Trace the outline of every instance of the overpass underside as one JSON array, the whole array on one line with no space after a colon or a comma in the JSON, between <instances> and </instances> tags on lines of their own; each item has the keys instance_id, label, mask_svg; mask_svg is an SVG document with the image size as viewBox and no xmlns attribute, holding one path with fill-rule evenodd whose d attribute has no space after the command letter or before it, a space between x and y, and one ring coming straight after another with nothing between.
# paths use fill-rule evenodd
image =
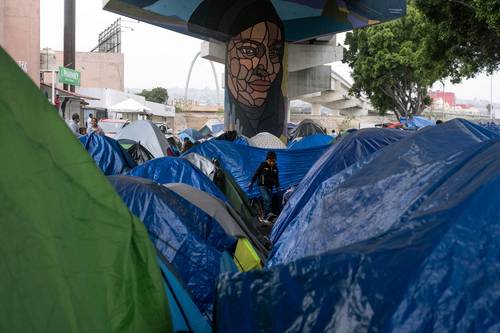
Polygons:
<instances>
[{"instance_id":1,"label":"overpass underside","mask_svg":"<svg viewBox=\"0 0 500 333\"><path fill-rule=\"evenodd\" d=\"M369 108L365 101L347 96L348 84L326 65L342 59L342 47L336 45L335 34L398 18L406 14L406 0L352 0L336 1L332 0L314 1L290 0L106 0L104 6L107 10L194 37L205 40L201 48L201 57L225 64L225 130L235 130L247 136L266 131L280 137L286 130L289 100L302 98L306 101L318 101L312 106L322 105L342 113L363 112Z\"/></svg>"}]
</instances>

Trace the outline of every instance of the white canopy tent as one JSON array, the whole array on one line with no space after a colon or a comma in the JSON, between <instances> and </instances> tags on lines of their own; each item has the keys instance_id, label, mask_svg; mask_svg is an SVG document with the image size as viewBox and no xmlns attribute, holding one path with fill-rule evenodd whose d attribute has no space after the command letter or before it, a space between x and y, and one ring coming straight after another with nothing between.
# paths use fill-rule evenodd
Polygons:
<instances>
[{"instance_id":1,"label":"white canopy tent","mask_svg":"<svg viewBox=\"0 0 500 333\"><path fill-rule=\"evenodd\" d=\"M119 113L131 113L146 114L150 114L152 110L148 107L138 102L131 98L129 98L112 106L108 108L108 111Z\"/></svg>"}]
</instances>

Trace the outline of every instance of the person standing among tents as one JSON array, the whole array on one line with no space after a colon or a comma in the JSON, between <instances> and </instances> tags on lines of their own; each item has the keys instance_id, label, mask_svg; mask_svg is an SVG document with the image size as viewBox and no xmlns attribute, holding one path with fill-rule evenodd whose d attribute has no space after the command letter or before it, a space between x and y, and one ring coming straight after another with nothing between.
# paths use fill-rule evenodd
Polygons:
<instances>
[{"instance_id":1,"label":"person standing among tents","mask_svg":"<svg viewBox=\"0 0 500 333\"><path fill-rule=\"evenodd\" d=\"M87 133L88 132L90 131L91 123L93 117L94 116L90 113L88 118L86 122Z\"/></svg>"},{"instance_id":2,"label":"person standing among tents","mask_svg":"<svg viewBox=\"0 0 500 333\"><path fill-rule=\"evenodd\" d=\"M72 116L72 120L69 126L72 132L78 137L80 137L79 130L80 126L79 123L80 119L78 114L76 113L75 112Z\"/></svg>"},{"instance_id":3,"label":"person standing among tents","mask_svg":"<svg viewBox=\"0 0 500 333\"><path fill-rule=\"evenodd\" d=\"M98 124L97 117L96 119L95 117L91 119L91 123L90 128L88 131L88 134L94 133L98 135L104 135L104 132L100 126L98 126Z\"/></svg>"},{"instance_id":4,"label":"person standing among tents","mask_svg":"<svg viewBox=\"0 0 500 333\"><path fill-rule=\"evenodd\" d=\"M186 152L193 147L193 144L189 138L185 137L184 140L182 149L182 153L184 153Z\"/></svg>"},{"instance_id":5,"label":"person standing among tents","mask_svg":"<svg viewBox=\"0 0 500 333\"><path fill-rule=\"evenodd\" d=\"M256 171L249 185L250 192L252 190L253 184L257 181L262 198L264 207L264 216L266 220L268 220L275 215L272 212L272 208L273 188L279 189L280 186L279 181L279 175L278 168L276 162L276 153L273 151L269 151L266 157L266 161L262 162Z\"/></svg>"}]
</instances>

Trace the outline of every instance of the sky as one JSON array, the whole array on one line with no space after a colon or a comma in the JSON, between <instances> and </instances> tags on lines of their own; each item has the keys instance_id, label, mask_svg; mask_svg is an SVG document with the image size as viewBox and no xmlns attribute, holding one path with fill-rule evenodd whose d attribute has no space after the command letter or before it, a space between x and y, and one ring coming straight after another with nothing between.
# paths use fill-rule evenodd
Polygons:
<instances>
[{"instance_id":1,"label":"sky","mask_svg":"<svg viewBox=\"0 0 500 333\"><path fill-rule=\"evenodd\" d=\"M200 49L201 40L190 37L123 17L122 26L126 26L122 35L122 51L125 56L125 88L147 89L158 86L169 88L185 86L189 68L194 57ZM76 35L76 51L89 51L97 45L98 34L117 19L118 15L102 10L103 0L77 0ZM41 48L47 47L57 50L63 50L64 0L40 0L41 38ZM480 73L476 78L464 81L457 86L445 81L445 91L454 91L459 99L476 99L490 100L490 77ZM215 84L209 61L200 58L196 63L190 81L190 88L204 88L215 89ZM500 73L496 72L493 78L493 101L500 104ZM339 62L332 64L332 68L348 80L352 81L349 74L350 70L348 66ZM220 64L215 64L219 82L222 77L224 70L224 66ZM433 89L442 89L442 85L438 82ZM343 34L337 37L337 42L343 42Z\"/></svg>"}]
</instances>

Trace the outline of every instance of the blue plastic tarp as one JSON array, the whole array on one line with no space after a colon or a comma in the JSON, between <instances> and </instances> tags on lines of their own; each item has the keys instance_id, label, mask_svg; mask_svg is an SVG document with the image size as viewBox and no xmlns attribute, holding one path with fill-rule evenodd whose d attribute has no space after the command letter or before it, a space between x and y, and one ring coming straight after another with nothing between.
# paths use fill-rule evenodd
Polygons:
<instances>
[{"instance_id":1,"label":"blue plastic tarp","mask_svg":"<svg viewBox=\"0 0 500 333\"><path fill-rule=\"evenodd\" d=\"M292 141L288 146L289 149L303 149L314 148L323 146L331 144L333 140L333 137L325 134L312 134L314 135L307 136L299 140Z\"/></svg>"},{"instance_id":2,"label":"blue plastic tarp","mask_svg":"<svg viewBox=\"0 0 500 333\"><path fill-rule=\"evenodd\" d=\"M321 187L324 202L313 208L311 227L317 230L314 236L306 230L296 230L295 236L330 250L310 257L314 250L304 254L309 256L259 272L223 276L218 283L216 307L217 332L458 332L498 332L500 328L500 256L500 222L498 206L500 199L500 139L489 140L463 122L443 125L445 129L430 128L374 154L370 162L362 166L353 166ZM294 246L301 247L304 243L298 242ZM319 223L327 215L326 223Z\"/></svg>"},{"instance_id":3,"label":"blue plastic tarp","mask_svg":"<svg viewBox=\"0 0 500 333\"><path fill-rule=\"evenodd\" d=\"M359 130L340 139L324 153L322 157L317 161L298 186L287 202L273 228L271 239L273 243L277 242L283 231L294 220L297 215L305 206L311 196L322 182L355 163L363 160L368 156L384 147L409 136L411 132L392 129L380 129L372 128Z\"/></svg>"},{"instance_id":4,"label":"blue plastic tarp","mask_svg":"<svg viewBox=\"0 0 500 333\"><path fill-rule=\"evenodd\" d=\"M210 140L194 147L188 153L196 153L205 157L211 160L214 158L219 160L223 169L229 173L250 198L260 196L257 186L254 186L253 191L249 191L248 184L260 164L266 159L266 155L269 149L258 148L234 143L222 140ZM285 189L298 184L313 165L327 149L329 146L318 147L318 148L295 150L287 150L281 149L275 150L277 157L277 163L281 188Z\"/></svg>"},{"instance_id":5,"label":"blue plastic tarp","mask_svg":"<svg viewBox=\"0 0 500 333\"><path fill-rule=\"evenodd\" d=\"M497 134L498 135L500 135L500 125L493 122L487 122L485 123L480 123L480 125L489 130Z\"/></svg>"},{"instance_id":6,"label":"blue plastic tarp","mask_svg":"<svg viewBox=\"0 0 500 333\"><path fill-rule=\"evenodd\" d=\"M195 141L199 140L203 138L203 135L198 131L192 128L187 128L187 129L183 131L179 134L181 138L183 134L189 137Z\"/></svg>"},{"instance_id":7,"label":"blue plastic tarp","mask_svg":"<svg viewBox=\"0 0 500 333\"><path fill-rule=\"evenodd\" d=\"M455 165L460 166L463 161L459 160L461 151L481 142L496 138L495 134L479 126L458 118L436 127L428 127L373 154L369 158L351 166L316 185L312 190L307 201L300 203L300 211L284 225L279 225L281 236L277 230L274 234L273 249L267 264L271 266L291 262L304 257L318 254L341 247L384 233L414 210L414 205L425 199L444 181L451 175Z\"/></svg>"},{"instance_id":8,"label":"blue plastic tarp","mask_svg":"<svg viewBox=\"0 0 500 333\"><path fill-rule=\"evenodd\" d=\"M132 213L141 219L148 231L150 237L158 252L172 264L192 293L194 300L204 314L211 320L213 305L215 280L219 274L221 256L224 251L233 252L237 240L225 232L216 220L174 192L165 187L142 178L126 176L110 176L109 180Z\"/></svg>"},{"instance_id":9,"label":"blue plastic tarp","mask_svg":"<svg viewBox=\"0 0 500 333\"><path fill-rule=\"evenodd\" d=\"M137 164L127 152L123 150L119 143L115 140L111 138L93 133L80 137L80 141L101 170L106 175L116 175L125 173L134 168Z\"/></svg>"},{"instance_id":10,"label":"blue plastic tarp","mask_svg":"<svg viewBox=\"0 0 500 333\"><path fill-rule=\"evenodd\" d=\"M216 185L204 174L197 168L188 161L184 159L176 157L164 157L149 161L135 168L128 173L128 175L149 179L159 184L178 183L183 183L189 185L214 196L226 202L228 202L224 195ZM193 149L189 151L191 153Z\"/></svg>"},{"instance_id":11,"label":"blue plastic tarp","mask_svg":"<svg viewBox=\"0 0 500 333\"><path fill-rule=\"evenodd\" d=\"M406 125L407 128L414 129L420 129L429 126L435 126L435 122L426 118L419 116L414 116L406 120L406 118L401 116L400 121L401 123Z\"/></svg>"},{"instance_id":12,"label":"blue plastic tarp","mask_svg":"<svg viewBox=\"0 0 500 333\"><path fill-rule=\"evenodd\" d=\"M182 143L183 142L184 142L186 138L193 143L196 143L197 140L196 140L192 137L186 133L181 133L180 132L179 137Z\"/></svg>"}]
</instances>

